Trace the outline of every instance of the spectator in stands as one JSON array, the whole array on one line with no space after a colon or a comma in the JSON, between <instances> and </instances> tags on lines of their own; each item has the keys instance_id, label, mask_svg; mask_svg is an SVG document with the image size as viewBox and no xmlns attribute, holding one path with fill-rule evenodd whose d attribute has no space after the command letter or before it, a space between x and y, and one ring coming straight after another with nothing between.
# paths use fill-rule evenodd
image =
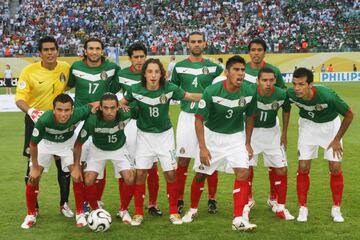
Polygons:
<instances>
[{"instance_id":1,"label":"spectator in stands","mask_svg":"<svg viewBox=\"0 0 360 240\"><path fill-rule=\"evenodd\" d=\"M357 72L357 68L355 64L353 64L353 72Z\"/></svg>"},{"instance_id":2,"label":"spectator in stands","mask_svg":"<svg viewBox=\"0 0 360 240\"><path fill-rule=\"evenodd\" d=\"M327 67L327 72L334 72L334 68L333 68L332 64L328 64L330 65Z\"/></svg>"},{"instance_id":3,"label":"spectator in stands","mask_svg":"<svg viewBox=\"0 0 360 240\"><path fill-rule=\"evenodd\" d=\"M6 94L10 95L12 94L11 92L12 82L11 84L13 76L12 71L9 64L6 64L6 69L4 71L4 78Z\"/></svg>"}]
</instances>

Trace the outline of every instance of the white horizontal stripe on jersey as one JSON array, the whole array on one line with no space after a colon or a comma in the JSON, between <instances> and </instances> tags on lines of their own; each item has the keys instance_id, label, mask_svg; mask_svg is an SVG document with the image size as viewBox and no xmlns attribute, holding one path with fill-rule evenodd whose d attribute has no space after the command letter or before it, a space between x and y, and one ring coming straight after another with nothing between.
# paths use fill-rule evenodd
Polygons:
<instances>
[{"instance_id":1,"label":"white horizontal stripe on jersey","mask_svg":"<svg viewBox=\"0 0 360 240\"><path fill-rule=\"evenodd\" d=\"M80 78L90 81L93 81L91 82L102 80L101 78L101 74L103 73L93 74L88 73L75 69L73 69L72 72L73 75ZM115 69L111 69L111 70L106 71L107 78L114 76L115 72Z\"/></svg>"},{"instance_id":2,"label":"white horizontal stripe on jersey","mask_svg":"<svg viewBox=\"0 0 360 240\"><path fill-rule=\"evenodd\" d=\"M231 100L217 96L213 96L212 99L213 102L218 104L224 106L231 108L238 107L239 105L240 97L239 99ZM245 97L246 104L247 104L252 100L252 96L249 96Z\"/></svg>"},{"instance_id":3,"label":"white horizontal stripe on jersey","mask_svg":"<svg viewBox=\"0 0 360 240\"><path fill-rule=\"evenodd\" d=\"M45 131L50 134L63 134L74 131L76 128L76 126L74 125L68 128L63 130L59 130L46 127L45 126Z\"/></svg>"},{"instance_id":4,"label":"white horizontal stripe on jersey","mask_svg":"<svg viewBox=\"0 0 360 240\"><path fill-rule=\"evenodd\" d=\"M187 74L196 76L204 74L203 72L203 68L197 68L197 69L185 67L175 67L176 72L180 74ZM204 66L208 69L209 73L215 73L216 71L216 66L208 67Z\"/></svg>"},{"instance_id":5,"label":"white horizontal stripe on jersey","mask_svg":"<svg viewBox=\"0 0 360 240\"><path fill-rule=\"evenodd\" d=\"M126 125L130 120L131 119L127 119L127 120L119 122L120 123L116 126L112 128L95 128L94 131L96 133L101 133L112 134L116 133L121 130L123 130Z\"/></svg>"},{"instance_id":6,"label":"white horizontal stripe on jersey","mask_svg":"<svg viewBox=\"0 0 360 240\"><path fill-rule=\"evenodd\" d=\"M302 108L307 111L312 111L316 110L318 111L321 110L320 111L328 107L328 104L320 104L309 106L303 104L295 101L291 98L290 97L290 101L294 103L299 107ZM315 108L317 108L320 107L319 110L317 109Z\"/></svg>"},{"instance_id":7,"label":"white horizontal stripe on jersey","mask_svg":"<svg viewBox=\"0 0 360 240\"><path fill-rule=\"evenodd\" d=\"M144 103L148 105L154 106L160 104L161 104L160 99L163 95L159 95L161 96L155 98L151 98L146 96L144 96L140 94L133 93L133 97L139 101ZM172 98L173 94L173 92L168 92L170 93L165 94L167 101L167 102Z\"/></svg>"},{"instance_id":8,"label":"white horizontal stripe on jersey","mask_svg":"<svg viewBox=\"0 0 360 240\"><path fill-rule=\"evenodd\" d=\"M261 102L257 101L257 108L261 110L267 111L268 110L275 110L272 108L272 104L274 103L265 104ZM279 100L281 101L277 101L278 105L278 107L281 107L283 105L284 101L285 100Z\"/></svg>"},{"instance_id":9,"label":"white horizontal stripe on jersey","mask_svg":"<svg viewBox=\"0 0 360 240\"><path fill-rule=\"evenodd\" d=\"M256 83L257 77L255 76L253 76L249 74L245 73L245 78L243 78L247 81L254 83Z\"/></svg>"},{"instance_id":10,"label":"white horizontal stripe on jersey","mask_svg":"<svg viewBox=\"0 0 360 240\"><path fill-rule=\"evenodd\" d=\"M130 79L123 77L119 77L119 82L126 85L131 86L131 85L139 83L141 81L135 81L137 80Z\"/></svg>"}]
</instances>

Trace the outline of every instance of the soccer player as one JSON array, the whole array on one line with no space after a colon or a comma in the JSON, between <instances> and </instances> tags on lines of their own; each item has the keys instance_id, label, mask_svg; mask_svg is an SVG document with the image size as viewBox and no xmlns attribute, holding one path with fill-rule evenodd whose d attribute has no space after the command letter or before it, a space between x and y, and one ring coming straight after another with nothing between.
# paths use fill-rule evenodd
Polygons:
<instances>
[{"instance_id":1,"label":"soccer player","mask_svg":"<svg viewBox=\"0 0 360 240\"><path fill-rule=\"evenodd\" d=\"M281 88L285 88L285 82L281 74L280 70L276 67L264 61L265 55L267 48L266 42L262 39L253 39L248 45L248 49L250 58L250 62L246 63L245 76L245 80L249 82L256 83L259 71L265 67L271 68L275 72L276 80L275 86ZM275 176L274 172L274 168L270 167L269 169L270 190L270 194L269 198L267 202L271 209L276 203L277 196L276 195L275 184L274 180ZM249 180L250 184L249 207L251 208L255 206L255 202L252 196L252 183L254 175L253 166L256 162L251 160L250 167L250 173Z\"/></svg>"},{"instance_id":2,"label":"soccer player","mask_svg":"<svg viewBox=\"0 0 360 240\"><path fill-rule=\"evenodd\" d=\"M147 55L147 50L145 46L140 42L136 42L128 48L128 56L131 63L131 66L123 69L119 72L118 77L121 88L124 95L131 85L141 82L141 71L146 59ZM151 215L156 216L162 216L162 212L157 205L157 201L159 186L159 180L157 164L156 165L157 159L156 159L152 168L148 170L148 176L147 180L149 195L148 211ZM131 119L129 123L125 126L125 134L127 138L127 143L129 152L133 157L135 156L136 140L137 130L136 123L136 119ZM119 178L120 191L121 191L120 198L122 195L126 195L125 190L122 186L125 184L122 178ZM135 107L136 103L134 101L131 107Z\"/></svg>"},{"instance_id":3,"label":"soccer player","mask_svg":"<svg viewBox=\"0 0 360 240\"><path fill-rule=\"evenodd\" d=\"M254 157L250 161L250 166L256 166L259 154L263 153L264 160L264 164L266 167L274 169L275 193L277 197L276 202L273 206L272 210L275 212L277 217L287 220L293 220L294 218L285 207L287 188L287 161L285 151L287 144L287 132L290 115L290 104L285 91L280 88L275 86L276 80L275 72L271 68L265 67L259 71L257 80L256 109L256 116L254 129L252 134L251 143L254 153ZM277 112L282 107L283 130L281 132L277 117Z\"/></svg>"},{"instance_id":4,"label":"soccer player","mask_svg":"<svg viewBox=\"0 0 360 240\"><path fill-rule=\"evenodd\" d=\"M28 180L30 157L29 144L34 125L44 111L52 109L52 103L55 97L64 91L69 77L69 69L70 67L68 63L57 60L58 52L58 45L56 41L53 37L47 36L40 39L38 43L38 48L41 61L29 65L24 68L20 75L16 90L16 104L25 114L25 126L23 156L28 157L27 168L25 179L25 185ZM60 189L60 212L66 217L73 217L74 215L68 205L70 182L70 174L66 172L62 171L60 160L55 156L58 173L58 182Z\"/></svg>"},{"instance_id":5,"label":"soccer player","mask_svg":"<svg viewBox=\"0 0 360 240\"><path fill-rule=\"evenodd\" d=\"M69 81L67 85L68 89L75 87L75 108L89 103L99 101L103 94L107 92L111 92L113 90L112 86L116 84L117 80L117 74L120 69L116 64L105 59L104 54L104 45L101 40L94 38L88 38L84 44L84 57L82 60L74 62L71 67ZM102 204L101 200L106 181L106 176L104 173L104 178L97 180L98 188L98 198L99 204ZM87 149L87 142L83 146L83 152L81 161L84 162L88 158ZM81 130L81 124L78 129Z\"/></svg>"},{"instance_id":6,"label":"soccer player","mask_svg":"<svg viewBox=\"0 0 360 240\"><path fill-rule=\"evenodd\" d=\"M200 32L193 32L189 34L187 41L187 46L190 52L190 56L186 59L175 64L175 65L172 75L171 82L179 86L187 92L194 93L202 93L205 89L207 87L212 84L213 80L223 72L223 69L218 65L203 57L204 46L206 46L205 35ZM195 131L195 119L194 114L197 108L197 103L193 101L183 100L181 102L181 111L179 115L178 123L176 133L176 142L177 146L176 155L178 159L177 177L179 193L178 202L178 212L182 213L184 205L183 197L190 158L195 158L198 144ZM207 178L208 184L208 190L209 194L208 199L208 213L217 213L216 199L215 201L218 178L216 170L212 175Z\"/></svg>"},{"instance_id":7,"label":"soccer player","mask_svg":"<svg viewBox=\"0 0 360 240\"><path fill-rule=\"evenodd\" d=\"M297 176L297 189L298 201L300 208L297 221L302 222L306 222L308 217L307 196L310 184L309 172L311 164L311 159L318 158L318 146L324 148L324 159L328 160L330 175L330 185L332 193L333 203L331 214L334 222L344 222L340 209L344 184L341 166L341 162L343 154L342 138L352 121L353 115L351 108L332 90L326 87L317 85L313 85L313 74L310 69L302 68L298 68L293 75L293 87L287 90L290 102L298 106L300 110L298 145L298 156L299 162ZM339 114L344 117L341 122Z\"/></svg>"},{"instance_id":8,"label":"soccer player","mask_svg":"<svg viewBox=\"0 0 360 240\"><path fill-rule=\"evenodd\" d=\"M245 66L245 60L239 56L233 56L226 63L225 75L228 79L210 86L205 90L201 100L200 100L196 114L195 127L199 145L198 153L195 159L194 169L196 173L191 186L191 207L186 213L182 219L186 223L192 222L198 211L198 205L204 185L205 178L211 175L215 170L226 169L227 164L231 167L235 173L235 177L233 193L234 205L234 217L232 225L233 230L237 230L244 231L256 228L256 225L248 222L248 218L243 216L243 210L248 201L249 187L248 179L249 171L249 159L252 155L252 149L250 144L252 131L254 124L254 117L256 89L251 84L244 82ZM246 134L244 131L244 112L246 116L245 126Z\"/></svg>"},{"instance_id":9,"label":"soccer player","mask_svg":"<svg viewBox=\"0 0 360 240\"><path fill-rule=\"evenodd\" d=\"M30 150L31 160L29 178L26 188L26 199L28 212L21 226L24 229L30 229L36 222L36 208L37 196L39 189L39 182L43 171L47 172L51 164L51 158L54 154L60 157L61 169L66 172L70 171L73 181L75 199L77 208L80 201L80 208L82 209L83 198L76 189L81 180L81 169L79 160L74 162L72 149L75 141L74 131L78 123L87 118L91 110L90 106L85 106L81 108L73 109L73 99L68 94L60 94L53 101L53 110L46 111L39 119L35 125L32 134L30 142ZM86 220L77 218L76 223L78 227L86 226Z\"/></svg>"},{"instance_id":10,"label":"soccer player","mask_svg":"<svg viewBox=\"0 0 360 240\"><path fill-rule=\"evenodd\" d=\"M169 205L170 221L174 224L182 224L181 218L177 211L177 203L178 191L176 183L176 169L177 165L175 157L175 147L173 129L169 117L169 102L171 99L178 100L186 99L190 101L197 101L201 99L201 94L197 94L187 93L177 86L166 81L166 74L163 66L159 60L150 58L145 62L142 70L141 83L132 85L121 102L124 106L136 100L138 108L136 154L136 183L134 195L135 201L135 214L132 220L131 224L135 226L140 225L143 221L143 206L145 191L145 182L148 169L152 169L154 158L158 158L163 169L167 184L167 192L169 199Z\"/></svg>"},{"instance_id":11,"label":"soccer player","mask_svg":"<svg viewBox=\"0 0 360 240\"><path fill-rule=\"evenodd\" d=\"M96 114L92 114L85 122L77 139L74 150L75 161L80 163L81 151L81 145L86 142L89 137L92 136L88 149L89 153L86 165L84 169L84 176L86 195L89 202L93 210L97 209L99 206L97 202L97 188L94 183L98 177L102 178L106 163L106 160L111 160L114 166L115 174L116 177L122 177L124 182L123 186L123 194L121 201L121 207L119 214L125 224L131 223L131 217L128 212L128 206L133 195L135 184L134 186L135 177L134 162L128 151L124 131L125 125L129 122L130 114L118 109L118 99L114 93L105 93L100 100L100 109ZM83 213L81 217L85 217Z\"/></svg>"}]
</instances>

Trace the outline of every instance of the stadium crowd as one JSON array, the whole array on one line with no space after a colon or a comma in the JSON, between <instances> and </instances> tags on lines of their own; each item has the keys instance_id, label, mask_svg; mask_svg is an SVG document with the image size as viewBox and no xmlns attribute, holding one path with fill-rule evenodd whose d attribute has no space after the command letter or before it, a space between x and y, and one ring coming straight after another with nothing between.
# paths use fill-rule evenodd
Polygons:
<instances>
[{"instance_id":1,"label":"stadium crowd","mask_svg":"<svg viewBox=\"0 0 360 240\"><path fill-rule=\"evenodd\" d=\"M0 8L0 21L3 27L0 33L0 54L9 56L36 53L36 39L45 34L54 35L60 44L60 53L64 55L81 55L83 51L82 45L86 37L96 36L101 37L110 51L117 49L120 55L124 55L127 47L137 39L143 42L148 46L150 54L187 54L185 39L186 34L196 29L206 33L209 41L206 53L212 54L245 52L248 42L255 37L260 37L266 40L271 52L343 51L360 48L359 33L360 0L338 0L334 1L324 0L309 1L281 0L271 1L265 0L257 1L253 0L241 1L229 0L225 1L211 0L190 1L186 0L129 1L117 0L94 1L60 0L48 1L23 0L12 17L4 7ZM9 1L4 1L3 7L8 5Z\"/></svg>"}]
</instances>

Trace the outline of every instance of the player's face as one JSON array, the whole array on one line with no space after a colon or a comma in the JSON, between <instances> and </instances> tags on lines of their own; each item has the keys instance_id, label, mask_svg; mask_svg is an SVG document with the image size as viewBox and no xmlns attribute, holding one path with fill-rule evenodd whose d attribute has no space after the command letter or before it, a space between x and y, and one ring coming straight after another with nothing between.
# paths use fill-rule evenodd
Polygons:
<instances>
[{"instance_id":1,"label":"player's face","mask_svg":"<svg viewBox=\"0 0 360 240\"><path fill-rule=\"evenodd\" d=\"M103 50L100 42L94 41L92 42L88 42L87 44L87 48L85 49L85 53L87 57L87 60L94 63L97 63L101 61L101 57L103 53Z\"/></svg>"},{"instance_id":2,"label":"player's face","mask_svg":"<svg viewBox=\"0 0 360 240\"><path fill-rule=\"evenodd\" d=\"M312 83L307 83L307 78L305 77L300 77L298 78L293 78L293 85L294 91L296 96L300 98L307 99L311 98L312 94Z\"/></svg>"},{"instance_id":3,"label":"player's face","mask_svg":"<svg viewBox=\"0 0 360 240\"><path fill-rule=\"evenodd\" d=\"M261 94L264 95L271 95L273 91L276 81L275 75L272 73L262 73L260 77L260 78L257 79L257 83L260 89Z\"/></svg>"},{"instance_id":4,"label":"player's face","mask_svg":"<svg viewBox=\"0 0 360 240\"><path fill-rule=\"evenodd\" d=\"M225 69L225 74L227 78L229 83L233 86L237 88L239 88L240 87L243 80L244 80L245 74L245 65L241 63L236 63L232 65L229 70Z\"/></svg>"},{"instance_id":5,"label":"player's face","mask_svg":"<svg viewBox=\"0 0 360 240\"><path fill-rule=\"evenodd\" d=\"M260 64L263 60L265 56L265 51L262 45L257 43L252 43L254 44L251 44L249 53L251 61L252 62L256 64Z\"/></svg>"},{"instance_id":6,"label":"player's face","mask_svg":"<svg viewBox=\"0 0 360 240\"><path fill-rule=\"evenodd\" d=\"M63 103L59 102L57 102L55 103L54 114L55 118L58 123L65 124L70 118L73 112L73 107L70 102Z\"/></svg>"},{"instance_id":7,"label":"player's face","mask_svg":"<svg viewBox=\"0 0 360 240\"><path fill-rule=\"evenodd\" d=\"M156 88L160 85L161 71L159 65L155 63L149 63L147 66L145 73L145 77L147 86L147 88L152 88L152 89Z\"/></svg>"},{"instance_id":8,"label":"player's face","mask_svg":"<svg viewBox=\"0 0 360 240\"><path fill-rule=\"evenodd\" d=\"M189 48L190 54L196 57L197 57L201 56L206 45L206 44L202 35L198 35L197 34L190 36L189 40L187 43L187 47Z\"/></svg>"},{"instance_id":9,"label":"player's face","mask_svg":"<svg viewBox=\"0 0 360 240\"><path fill-rule=\"evenodd\" d=\"M118 108L118 103L114 100L103 100L100 106L100 110L102 111L103 115L105 121L111 121L115 120Z\"/></svg>"},{"instance_id":10,"label":"player's face","mask_svg":"<svg viewBox=\"0 0 360 240\"><path fill-rule=\"evenodd\" d=\"M58 51L56 48L55 43L51 42L44 42L43 44L42 42L42 47L40 52L40 56L45 67L46 66L52 65L56 64L57 57L58 55Z\"/></svg>"},{"instance_id":11,"label":"player's face","mask_svg":"<svg viewBox=\"0 0 360 240\"><path fill-rule=\"evenodd\" d=\"M131 63L134 67L137 72L139 72L141 71L146 59L146 56L143 50L135 50L130 58Z\"/></svg>"}]
</instances>

